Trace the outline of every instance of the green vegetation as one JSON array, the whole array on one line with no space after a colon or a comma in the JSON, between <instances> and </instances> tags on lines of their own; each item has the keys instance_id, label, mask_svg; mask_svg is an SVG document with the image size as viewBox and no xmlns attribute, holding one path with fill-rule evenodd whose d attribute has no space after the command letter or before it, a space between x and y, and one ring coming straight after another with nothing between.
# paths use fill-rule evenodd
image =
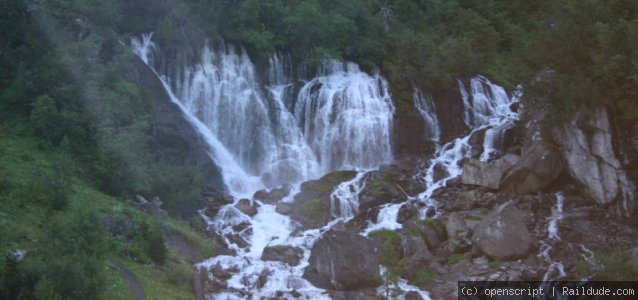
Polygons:
<instances>
[{"instance_id":1,"label":"green vegetation","mask_svg":"<svg viewBox=\"0 0 638 300\"><path fill-rule=\"evenodd\" d=\"M638 266L629 262L636 257L632 257L631 252L626 250L613 250L606 254L595 252L593 258L592 262L586 261L579 261L576 266L576 271L577 275L584 278L595 274L595 277L590 280L609 281L631 281L638 280Z\"/></svg>"},{"instance_id":2,"label":"green vegetation","mask_svg":"<svg viewBox=\"0 0 638 300\"><path fill-rule=\"evenodd\" d=\"M415 282L419 285L423 286L428 284L432 282L436 276L436 274L434 271L427 268L424 268L416 273L416 275Z\"/></svg>"},{"instance_id":3,"label":"green vegetation","mask_svg":"<svg viewBox=\"0 0 638 300\"><path fill-rule=\"evenodd\" d=\"M193 297L190 285L192 267L167 247L164 236L178 234L204 255L212 255L212 249L205 239L181 221L158 218L133 208L121 201L99 191L76 176L63 172L61 154L50 149L38 150L39 143L37 139L0 134L1 163L0 176L0 199L3 205L0 209L0 273L0 295L5 299L132 299L128 285L111 265L116 261L131 270L142 284L154 289L169 290L157 287L169 283L176 287L164 293L157 292L155 299L189 299ZM18 261L6 254L17 249L27 250L24 260ZM161 280L141 277L151 274ZM161 265L168 265L168 272L162 270ZM55 203L66 203L62 207ZM148 294L156 292L145 290Z\"/></svg>"},{"instance_id":4,"label":"green vegetation","mask_svg":"<svg viewBox=\"0 0 638 300\"><path fill-rule=\"evenodd\" d=\"M452 264L456 264L463 260L464 256L463 254L457 253L452 253L448 258L448 263Z\"/></svg>"},{"instance_id":5,"label":"green vegetation","mask_svg":"<svg viewBox=\"0 0 638 300\"><path fill-rule=\"evenodd\" d=\"M193 298L185 284L186 266L166 245L165 236L176 233L195 246L202 255L213 255L208 243L183 222L148 215L125 204L135 195L159 196L171 216L184 216L183 207L198 200L204 181L201 170L191 165L160 159L149 148L151 125L156 108L136 83L137 74L132 65L133 55L125 44L130 35L154 30L156 41L170 54L182 45L199 43L210 37L243 45L261 67L274 52L288 53L311 74L323 58L334 58L355 61L368 70L378 67L389 80L397 109L409 107L413 83L436 94L455 84L455 79L484 74L509 89L522 82L534 105L546 107L553 122L565 121L577 108L604 105L627 120L638 120L638 2L630 0L501 1L493 0L418 0L303 1L216 0L176 1L0 0L0 255L0 297L11 299L123 299L132 296L112 265L117 261L139 276L150 298L165 299ZM397 233L375 233L386 241L381 258L391 277L398 273ZM635 270L623 268L620 255L598 256L605 269L601 277L618 278L614 272L635 277ZM324 203L312 199L303 210L309 214L327 210ZM4 254L16 249L27 249L27 257L19 262ZM122 226L117 230L105 225L105 217ZM427 226L441 227L440 220L426 221ZM167 266L170 276L162 270L142 265ZM317 189L328 194L333 188L323 184ZM372 182L373 191L380 192L380 183Z\"/></svg>"},{"instance_id":6,"label":"green vegetation","mask_svg":"<svg viewBox=\"0 0 638 300\"><path fill-rule=\"evenodd\" d=\"M314 198L304 203L301 209L304 215L313 216L324 214L327 212L327 208L325 204L321 199L317 198Z\"/></svg>"},{"instance_id":7,"label":"green vegetation","mask_svg":"<svg viewBox=\"0 0 638 300\"><path fill-rule=\"evenodd\" d=\"M494 260L490 260L488 264L490 268L496 268L500 267L503 263L504 262L499 259L492 259Z\"/></svg>"}]
</instances>

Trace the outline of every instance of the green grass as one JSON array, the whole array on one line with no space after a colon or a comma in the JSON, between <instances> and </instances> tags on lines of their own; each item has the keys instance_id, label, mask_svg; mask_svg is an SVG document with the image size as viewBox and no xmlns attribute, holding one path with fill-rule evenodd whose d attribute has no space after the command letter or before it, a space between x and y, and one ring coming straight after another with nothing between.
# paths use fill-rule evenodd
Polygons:
<instances>
[{"instance_id":1,"label":"green grass","mask_svg":"<svg viewBox=\"0 0 638 300\"><path fill-rule=\"evenodd\" d=\"M41 200L37 186L40 174L52 172L61 155L54 150L43 146L33 138L9 135L0 129L0 219L0 250L13 249L24 249L28 251L25 262L30 262L50 259L52 245L55 241L50 235L52 226L73 222L77 210L95 212L99 217L108 215L131 219L134 224L134 228L139 229L139 224L156 224L160 230L168 234L179 234L205 257L214 256L214 250L208 240L190 227L186 222L170 218L159 218L136 209L126 202L103 193L81 178L75 175L69 175L69 188L65 198L68 203L64 208L55 209ZM128 238L114 237L105 232L108 245L104 250L106 254L101 258L104 266L100 272L104 279L102 299L134 299L133 292L111 262L117 262L131 271L137 278L144 289L148 299L194 299L190 280L192 269L191 264L185 264L182 259L169 249L168 262L162 267L154 267L140 263L148 260L133 261L121 254L122 249L143 249L136 245L137 241ZM67 168L74 168L72 162Z\"/></svg>"},{"instance_id":2,"label":"green grass","mask_svg":"<svg viewBox=\"0 0 638 300\"><path fill-rule=\"evenodd\" d=\"M120 263L134 274L142 287L146 294L146 299L151 300L179 300L194 299L195 296L190 286L190 282L187 284L179 284L177 285L171 282L167 273L159 268L148 265L143 265L124 260Z\"/></svg>"},{"instance_id":3,"label":"green grass","mask_svg":"<svg viewBox=\"0 0 638 300\"><path fill-rule=\"evenodd\" d=\"M415 281L417 284L422 286L431 283L435 279L436 275L434 271L427 268L422 269L416 273Z\"/></svg>"},{"instance_id":4,"label":"green grass","mask_svg":"<svg viewBox=\"0 0 638 300\"><path fill-rule=\"evenodd\" d=\"M490 260L488 264L490 268L496 268L500 267L503 263L504 262L499 259Z\"/></svg>"}]
</instances>

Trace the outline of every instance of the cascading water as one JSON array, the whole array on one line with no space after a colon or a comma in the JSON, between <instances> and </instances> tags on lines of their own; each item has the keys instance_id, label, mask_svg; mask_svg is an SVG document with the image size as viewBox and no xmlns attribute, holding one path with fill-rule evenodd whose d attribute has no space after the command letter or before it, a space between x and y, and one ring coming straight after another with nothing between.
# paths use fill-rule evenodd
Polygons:
<instances>
[{"instance_id":1,"label":"cascading water","mask_svg":"<svg viewBox=\"0 0 638 300\"><path fill-rule=\"evenodd\" d=\"M560 240L558 225L563 216L563 211L564 197L561 191L555 194L556 200L556 204L552 209L552 213L548 220L547 232L548 242L541 241L540 253L537 255L548 263L548 269L544 275L543 281L555 280L566 276L563 265L560 261L554 261L550 256L550 252L552 249L552 243Z\"/></svg>"},{"instance_id":2,"label":"cascading water","mask_svg":"<svg viewBox=\"0 0 638 300\"><path fill-rule=\"evenodd\" d=\"M439 120L436 113L434 103L432 97L428 95L424 95L420 89L413 87L413 102L417 110L422 117L426 124L426 132L430 138L431 142L432 140L438 148L440 142L441 132Z\"/></svg>"},{"instance_id":3,"label":"cascading water","mask_svg":"<svg viewBox=\"0 0 638 300\"><path fill-rule=\"evenodd\" d=\"M459 89L464 105L464 118L466 123L471 130L469 134L455 139L439 148L435 153L422 179L426 189L415 198L426 205L421 211L421 218L425 218L427 211L436 210L437 204L431 197L434 191L446 185L447 181L462 174L462 168L461 161L471 156L471 146L468 139L475 133L482 130L489 131L493 128L497 128L513 122L518 119L518 114L512 110L512 104L517 103L522 95L522 90L520 86L510 98L503 88L491 82L483 76L478 76L470 80L471 90L468 92L462 82L458 81ZM364 231L364 235L373 230L384 228L389 229L396 229L402 226L396 221L399 208L403 203L385 205L381 208L377 222ZM419 105L415 99L415 105L419 111L424 110L425 117L433 114L433 105ZM486 131L485 140L492 140L502 131L494 131L488 135ZM435 172L436 167L443 169L445 176L436 179ZM490 153L494 151L493 147L486 147L481 157L488 157ZM418 99L419 93L415 92L415 98Z\"/></svg>"},{"instance_id":4,"label":"cascading water","mask_svg":"<svg viewBox=\"0 0 638 300\"><path fill-rule=\"evenodd\" d=\"M319 75L305 84L301 89L293 111L311 148L316 152L324 172L341 168L356 169L368 169L376 167L382 162L392 161L392 153L390 141L392 118L394 110L387 82L378 73L372 76L360 71L358 66L352 63L344 63L329 59L322 65Z\"/></svg>"},{"instance_id":5,"label":"cascading water","mask_svg":"<svg viewBox=\"0 0 638 300\"><path fill-rule=\"evenodd\" d=\"M294 225L289 218L276 212L274 205L261 203L255 216L250 217L235 207L242 197L250 197L258 188L279 186L283 183L297 183L318 177L330 171L345 169L367 170L392 161L390 134L394 110L387 83L379 74L371 75L361 72L355 64L329 61L324 64L318 76L303 85L297 97L293 99L293 82L290 75L290 64L286 56L276 55L269 60L266 91L260 90L254 66L244 51L237 51L231 46L220 47L216 50L204 45L197 63L178 67L171 71L172 77L158 73L154 67L158 62L159 50L151 40L152 33L131 40L132 49L156 74L174 103L182 110L185 116L209 143L211 156L220 168L229 191L236 199L233 203L222 207L213 219L206 217L212 229L225 240L235 255L220 255L198 264L207 269L235 270L225 281L226 287L223 292L207 296L211 299L235 299L271 297L287 292L283 297L295 298L293 292L311 299L327 299L325 292L313 286L301 277L308 262L312 245L327 230L339 221L351 218L356 212L358 205L358 193L363 187L363 170L353 180L340 184L331 195L334 220L322 228L304 231L293 235ZM286 245L303 249L303 257L298 265L290 266L281 262L260 260L264 247L274 245ZM294 192L281 201L292 203ZM292 191L300 190L297 184Z\"/></svg>"}]
</instances>

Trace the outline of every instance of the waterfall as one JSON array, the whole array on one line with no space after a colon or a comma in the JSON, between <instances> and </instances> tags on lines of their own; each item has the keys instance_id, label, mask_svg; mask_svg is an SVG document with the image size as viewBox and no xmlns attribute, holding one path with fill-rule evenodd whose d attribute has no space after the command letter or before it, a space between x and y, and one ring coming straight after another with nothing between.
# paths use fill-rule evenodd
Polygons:
<instances>
[{"instance_id":1,"label":"waterfall","mask_svg":"<svg viewBox=\"0 0 638 300\"><path fill-rule=\"evenodd\" d=\"M459 79L458 86L464 105L464 120L471 130L468 134L455 139L438 148L430 162L428 168L423 173L421 180L426 188L416 198L425 205L420 214L420 218L426 218L426 213L431 210L436 210L437 202L431 198L433 192L446 185L447 181L462 174L462 161L471 156L471 146L469 142L471 135L481 130L490 131L491 128L498 128L513 122L518 119L518 114L511 109L513 103L518 102L522 94L522 87L518 87L510 98L503 88L491 82L483 76L477 76L470 80L470 90L468 91ZM363 235L373 230L384 228L389 229L401 228L401 224L396 223L399 208L404 204L389 204L382 207L376 223L364 230ZM425 113L424 118L428 118L433 105L429 105L423 94L416 90L413 96L417 109L422 108ZM494 130L492 134L486 132L484 144L492 145L495 139L500 139L499 135L502 131ZM435 177L435 167L443 170L445 175L440 178ZM485 147L486 151L482 155L488 156L495 151L493 147ZM422 100L424 104L416 104Z\"/></svg>"},{"instance_id":2,"label":"waterfall","mask_svg":"<svg viewBox=\"0 0 638 300\"><path fill-rule=\"evenodd\" d=\"M423 178L427 189L417 197L430 206L436 205L430 198L435 190L446 185L447 181L462 174L462 160L470 156L471 152L471 147L468 142L472 134L481 130L486 130L483 144L484 150L480 157L486 158L495 151L494 141L501 138L502 130L492 130L496 128L501 128L507 124L511 124L518 119L518 114L511 109L512 104L517 103L522 95L522 88L519 86L512 96L508 96L503 88L491 82L483 76L477 76L470 80L471 90L468 92L462 82L458 81L459 90L464 104L464 119L471 130L469 134L455 139L441 147L435 154ZM437 166L443 169L447 175L435 180L435 170Z\"/></svg>"},{"instance_id":3,"label":"waterfall","mask_svg":"<svg viewBox=\"0 0 638 300\"><path fill-rule=\"evenodd\" d=\"M521 92L520 87L511 98L502 87L492 83L486 78L482 76L478 76L470 79L470 93L466 91L465 87L461 81L458 82L464 104L464 120L471 129L479 127L486 130L483 145L483 151L480 156L480 160L485 161L489 160L492 154L496 153L499 149L502 142L502 137L505 131L513 126L513 122L518 119L518 114L512 110L512 104L518 101Z\"/></svg>"},{"instance_id":4,"label":"waterfall","mask_svg":"<svg viewBox=\"0 0 638 300\"><path fill-rule=\"evenodd\" d=\"M269 59L263 84L259 80L255 67L245 52L230 45L204 46L191 64L176 66L167 71L171 75L159 73L155 67L159 65L170 68L171 63L161 62L161 50L152 42L152 33L131 40L132 49L157 75L170 98L181 110L186 118L209 144L211 157L220 168L224 181L235 201L222 207L213 219L201 213L211 227L228 245L234 255L219 255L197 264L209 269L217 265L224 270L238 270L224 282L228 286L220 293L208 296L212 299L244 299L248 295L255 299L275 297L281 291L298 293L313 299L328 299L324 291L313 286L301 277L308 262L312 245L327 230L339 221L353 217L358 208L358 193L364 186L365 171L392 160L390 133L394 111L387 82L377 73L369 76L352 63L325 61L315 78L301 84L298 96L293 95L296 83L292 71L292 63L287 55L277 54ZM243 197L248 198L258 189L274 187L291 182L293 191L299 191L299 184L332 171L354 169L361 171L354 179L338 186L331 195L333 220L322 228L297 232L291 219L277 212L274 205L247 199L251 204L259 203L257 214L250 217L235 207ZM302 263L293 267L281 262L260 260L264 248L273 245L297 247L303 251ZM291 192L282 202L292 202L295 192Z\"/></svg>"},{"instance_id":5,"label":"waterfall","mask_svg":"<svg viewBox=\"0 0 638 300\"><path fill-rule=\"evenodd\" d=\"M361 71L358 66L352 63L342 63L332 59L323 63L318 76L306 83L301 89L295 105L294 113L311 148L315 151L324 172L340 169L369 169L392 160L390 137L394 110L387 82L377 73L371 76Z\"/></svg>"},{"instance_id":6,"label":"waterfall","mask_svg":"<svg viewBox=\"0 0 638 300\"><path fill-rule=\"evenodd\" d=\"M430 138L431 142L432 140L438 148L440 142L441 132L440 124L435 110L435 106L432 97L428 95L424 95L422 91L416 87L413 87L413 102L417 110L422 117L425 122L426 126L426 132Z\"/></svg>"}]
</instances>

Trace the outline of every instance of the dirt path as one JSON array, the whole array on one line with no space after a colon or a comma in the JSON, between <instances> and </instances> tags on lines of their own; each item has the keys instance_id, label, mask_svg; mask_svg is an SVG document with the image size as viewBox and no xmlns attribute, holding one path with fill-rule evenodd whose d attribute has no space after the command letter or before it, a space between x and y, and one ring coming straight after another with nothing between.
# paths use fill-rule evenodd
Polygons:
<instances>
[{"instance_id":1,"label":"dirt path","mask_svg":"<svg viewBox=\"0 0 638 300\"><path fill-rule=\"evenodd\" d=\"M133 290L134 294L136 300L144 300L145 298L145 293L143 289L133 273L132 273L127 269L119 264L116 264L117 269L120 274L127 282L130 288Z\"/></svg>"}]
</instances>

